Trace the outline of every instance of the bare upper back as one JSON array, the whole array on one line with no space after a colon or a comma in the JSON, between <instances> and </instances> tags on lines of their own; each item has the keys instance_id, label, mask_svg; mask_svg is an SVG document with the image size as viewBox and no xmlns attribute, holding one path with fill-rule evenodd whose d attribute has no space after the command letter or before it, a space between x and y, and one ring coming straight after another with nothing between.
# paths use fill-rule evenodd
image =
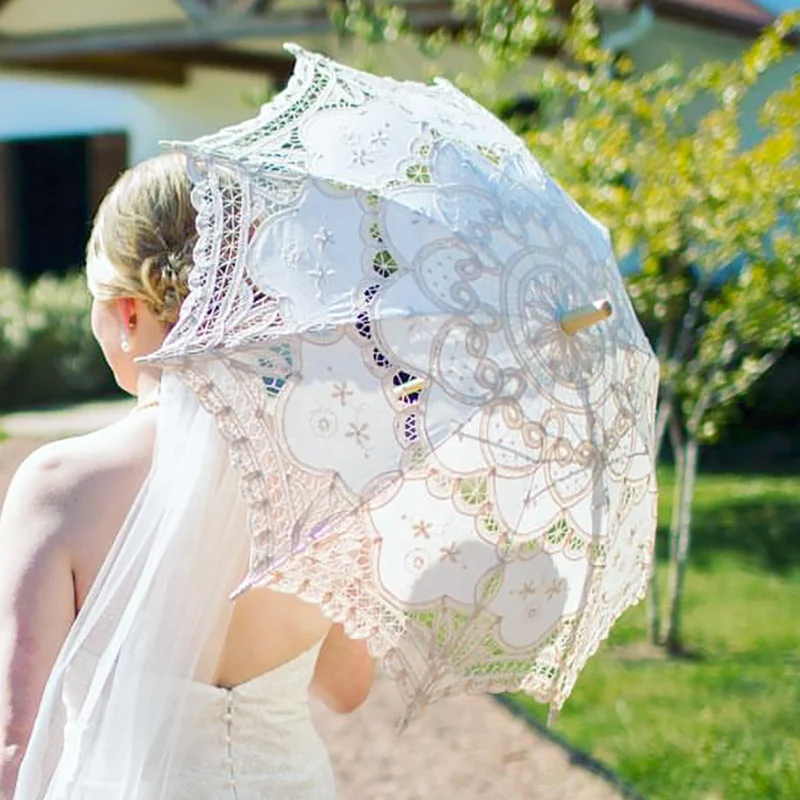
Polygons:
<instances>
[{"instance_id":1,"label":"bare upper back","mask_svg":"<svg viewBox=\"0 0 800 800\"><path fill-rule=\"evenodd\" d=\"M156 412L152 409L135 413L115 425L93 434L46 445L27 459L11 481L0 515L0 690L0 746L7 758L0 766L0 795L13 784L51 667L150 469L155 439ZM212 640L223 643L221 652L216 645L202 661L210 671L196 677L223 685L237 685L281 665L326 636L318 659L311 688L329 707L341 713L355 709L366 697L372 681L373 665L364 643L346 639L339 624L332 627L317 608L287 595L256 588L236 601L227 628L215 630Z\"/></svg>"},{"instance_id":2,"label":"bare upper back","mask_svg":"<svg viewBox=\"0 0 800 800\"><path fill-rule=\"evenodd\" d=\"M152 409L130 415L120 422L89 435L48 445L38 456L46 464L65 473L63 502L71 505L66 545L72 557L76 604L81 607L150 469L155 438L156 411ZM220 658L212 679L219 684L234 685L250 679L291 659L325 635L330 625L318 609L293 597L262 589L253 589L236 601Z\"/></svg>"},{"instance_id":3,"label":"bare upper back","mask_svg":"<svg viewBox=\"0 0 800 800\"><path fill-rule=\"evenodd\" d=\"M63 473L63 479L54 481L64 487L63 503L69 507L68 521L63 534L72 561L77 608L81 607L146 477L151 465L155 435L155 420L152 412L133 413L119 422L91 434L50 444L37 454L41 467Z\"/></svg>"}]
</instances>

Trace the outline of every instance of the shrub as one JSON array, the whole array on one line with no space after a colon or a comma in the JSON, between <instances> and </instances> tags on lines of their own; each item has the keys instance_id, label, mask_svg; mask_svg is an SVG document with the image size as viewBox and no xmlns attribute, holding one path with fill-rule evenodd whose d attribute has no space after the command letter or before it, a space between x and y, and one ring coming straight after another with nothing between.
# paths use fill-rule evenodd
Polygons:
<instances>
[{"instance_id":1,"label":"shrub","mask_svg":"<svg viewBox=\"0 0 800 800\"><path fill-rule=\"evenodd\" d=\"M25 318L25 292L21 283L10 271L0 269L0 406L4 406L7 398L7 389L10 378L21 354L27 345L28 333Z\"/></svg>"},{"instance_id":2,"label":"shrub","mask_svg":"<svg viewBox=\"0 0 800 800\"><path fill-rule=\"evenodd\" d=\"M87 399L112 392L115 386L111 373L91 332L90 314L91 300L82 277L76 273L60 279L45 275L26 290L8 273L0 276L0 405L5 410L48 404L56 404Z\"/></svg>"}]
</instances>

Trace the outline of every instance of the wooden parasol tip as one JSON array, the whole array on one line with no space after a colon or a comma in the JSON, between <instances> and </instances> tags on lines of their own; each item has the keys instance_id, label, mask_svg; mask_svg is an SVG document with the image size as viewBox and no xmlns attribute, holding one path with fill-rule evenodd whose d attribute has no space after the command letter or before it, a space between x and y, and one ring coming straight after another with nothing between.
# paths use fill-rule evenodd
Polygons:
<instances>
[{"instance_id":1,"label":"wooden parasol tip","mask_svg":"<svg viewBox=\"0 0 800 800\"><path fill-rule=\"evenodd\" d=\"M599 300L573 310L563 313L560 320L560 324L563 331L569 335L573 335L611 316L613 312L611 304L608 300Z\"/></svg>"},{"instance_id":2,"label":"wooden parasol tip","mask_svg":"<svg viewBox=\"0 0 800 800\"><path fill-rule=\"evenodd\" d=\"M407 396L413 393L422 391L425 386L425 380L418 378L413 378L405 383L395 387L393 390L395 395L398 399L402 399Z\"/></svg>"}]
</instances>

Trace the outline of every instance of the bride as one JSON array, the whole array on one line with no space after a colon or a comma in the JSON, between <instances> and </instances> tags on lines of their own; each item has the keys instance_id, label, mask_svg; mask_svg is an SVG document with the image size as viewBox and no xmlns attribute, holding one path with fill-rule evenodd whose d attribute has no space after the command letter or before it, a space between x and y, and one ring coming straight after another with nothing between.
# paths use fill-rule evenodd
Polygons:
<instances>
[{"instance_id":1,"label":"bride","mask_svg":"<svg viewBox=\"0 0 800 800\"><path fill-rule=\"evenodd\" d=\"M177 318L188 289L196 222L184 156L169 153L140 164L121 176L98 210L87 251L87 280L93 297L92 330L120 386L137 397L137 406L124 420L94 433L44 446L25 461L12 480L0 518L0 720L3 742L0 788L1 800L147 800L151 798L319 800L334 797L334 782L326 751L309 718L309 691L337 712L347 713L363 703L372 682L372 662L363 643L350 640L315 607L287 595L256 587L229 604L226 598L247 570L246 520L225 449L211 421L185 389L139 358L157 350ZM158 411L166 393L171 392L170 415Z\"/></svg>"}]
</instances>

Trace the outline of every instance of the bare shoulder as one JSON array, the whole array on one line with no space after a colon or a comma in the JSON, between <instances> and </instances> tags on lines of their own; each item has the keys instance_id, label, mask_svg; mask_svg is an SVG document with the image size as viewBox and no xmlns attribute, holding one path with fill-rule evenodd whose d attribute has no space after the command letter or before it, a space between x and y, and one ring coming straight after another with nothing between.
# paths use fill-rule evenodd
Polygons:
<instances>
[{"instance_id":1,"label":"bare shoulder","mask_svg":"<svg viewBox=\"0 0 800 800\"><path fill-rule=\"evenodd\" d=\"M149 467L153 447L154 425L151 420L130 418L90 434L61 440L46 444L27 457L18 468L10 484L0 516L0 537L23 535L57 537L65 544L86 528L86 524L103 499L107 503L141 485Z\"/></svg>"},{"instance_id":2,"label":"bare shoulder","mask_svg":"<svg viewBox=\"0 0 800 800\"><path fill-rule=\"evenodd\" d=\"M0 796L8 783L15 781L19 760L13 756L24 751L50 670L135 495L150 466L154 420L143 413L92 434L51 443L35 451L21 464L10 484L0 515L0 728L0 744L12 757L0 765Z\"/></svg>"}]
</instances>

